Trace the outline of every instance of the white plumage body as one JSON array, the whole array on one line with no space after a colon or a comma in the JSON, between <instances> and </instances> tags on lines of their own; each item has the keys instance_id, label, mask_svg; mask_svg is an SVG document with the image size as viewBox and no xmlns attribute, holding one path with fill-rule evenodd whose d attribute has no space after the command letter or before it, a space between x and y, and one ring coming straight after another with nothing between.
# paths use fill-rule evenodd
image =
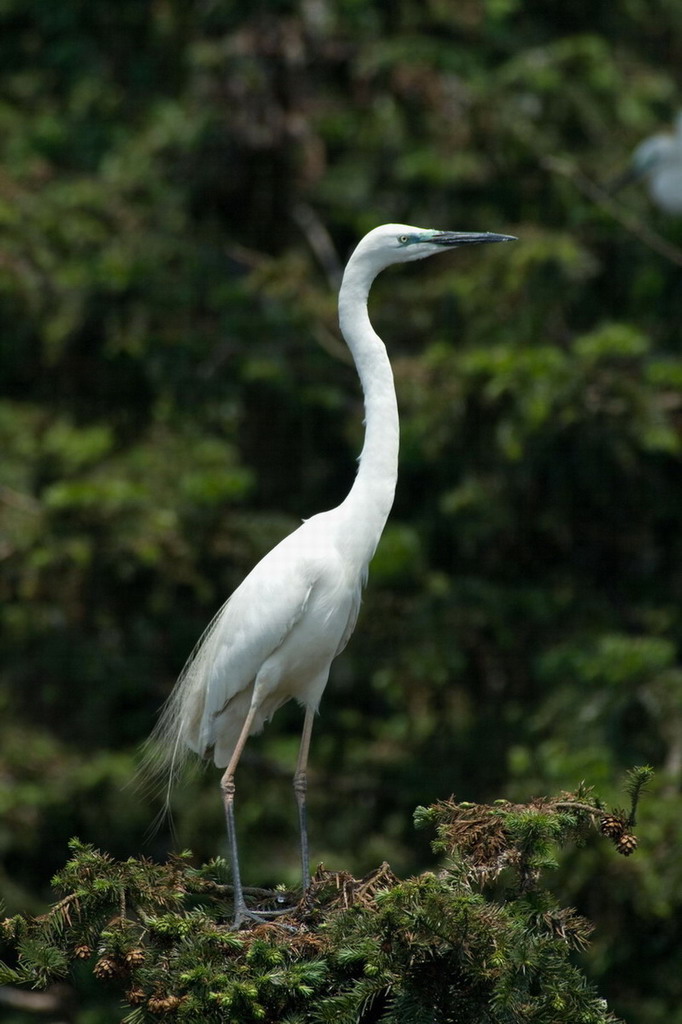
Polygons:
<instances>
[{"instance_id":1,"label":"white plumage body","mask_svg":"<svg viewBox=\"0 0 682 1024\"><path fill-rule=\"evenodd\" d=\"M357 620L369 556L363 564L355 564L344 542L342 507L311 518L274 548L254 568L214 618L179 682L182 716L179 726L179 741L204 758L212 755L217 767L227 766L252 702L259 707L250 734L256 733L290 697L316 711L328 678L331 661L346 646Z\"/></svg>"},{"instance_id":2,"label":"white plumage body","mask_svg":"<svg viewBox=\"0 0 682 1024\"><path fill-rule=\"evenodd\" d=\"M665 213L676 215L682 214L682 113L679 113L675 122L673 132L657 134L643 141L634 151L631 162L632 176L645 178L650 196L655 205Z\"/></svg>"},{"instance_id":3,"label":"white plumage body","mask_svg":"<svg viewBox=\"0 0 682 1024\"><path fill-rule=\"evenodd\" d=\"M649 189L652 200L663 212L675 215L682 214L682 141L676 153L670 154L666 163L661 165L649 178Z\"/></svg>"}]
</instances>

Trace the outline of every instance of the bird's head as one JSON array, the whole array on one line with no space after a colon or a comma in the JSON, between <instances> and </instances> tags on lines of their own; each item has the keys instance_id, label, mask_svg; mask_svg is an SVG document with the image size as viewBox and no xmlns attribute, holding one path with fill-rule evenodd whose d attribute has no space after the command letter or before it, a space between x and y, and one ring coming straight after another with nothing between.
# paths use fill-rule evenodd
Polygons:
<instances>
[{"instance_id":1,"label":"bird's head","mask_svg":"<svg viewBox=\"0 0 682 1024\"><path fill-rule=\"evenodd\" d=\"M384 224L370 231L359 243L352 258L363 258L370 262L377 273L381 270L393 264L414 261L454 248L465 245L516 240L514 236L484 232L483 233L442 231L401 224Z\"/></svg>"}]
</instances>

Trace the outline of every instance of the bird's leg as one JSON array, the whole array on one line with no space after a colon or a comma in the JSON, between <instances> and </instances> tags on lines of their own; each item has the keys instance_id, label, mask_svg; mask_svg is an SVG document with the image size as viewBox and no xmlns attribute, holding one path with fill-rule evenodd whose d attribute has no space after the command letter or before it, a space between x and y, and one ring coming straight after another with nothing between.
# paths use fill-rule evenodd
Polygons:
<instances>
[{"instance_id":1,"label":"bird's leg","mask_svg":"<svg viewBox=\"0 0 682 1024\"><path fill-rule=\"evenodd\" d=\"M234 810L235 783L234 778L237 765L249 734L255 713L255 707L251 706L235 748L220 783L225 811L234 895L235 928L239 927L247 911L243 893L240 872Z\"/></svg>"},{"instance_id":2,"label":"bird's leg","mask_svg":"<svg viewBox=\"0 0 682 1024\"><path fill-rule=\"evenodd\" d=\"M234 900L234 916L233 928L237 930L247 918L257 921L286 912L285 910L273 911L253 911L248 909L245 902L240 872L234 808L235 786L234 775L245 744L248 737L257 707L252 705L246 718L234 751L220 783L222 792L227 826L229 853L231 865Z\"/></svg>"},{"instance_id":3,"label":"bird's leg","mask_svg":"<svg viewBox=\"0 0 682 1024\"><path fill-rule=\"evenodd\" d=\"M298 807L299 821L302 882L304 892L308 889L310 882L309 851L308 845L306 796L307 788L307 764L314 717L314 710L308 707L306 710L297 763L293 781L294 790Z\"/></svg>"}]
</instances>

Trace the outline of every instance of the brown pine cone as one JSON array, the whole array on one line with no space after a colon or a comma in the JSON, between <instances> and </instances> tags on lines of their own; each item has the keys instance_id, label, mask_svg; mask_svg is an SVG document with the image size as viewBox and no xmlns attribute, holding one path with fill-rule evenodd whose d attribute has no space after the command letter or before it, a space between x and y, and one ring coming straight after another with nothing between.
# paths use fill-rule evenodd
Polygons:
<instances>
[{"instance_id":1,"label":"brown pine cone","mask_svg":"<svg viewBox=\"0 0 682 1024\"><path fill-rule=\"evenodd\" d=\"M618 839L625 833L625 823L621 817L611 814L607 814L601 820L600 827L601 833L612 839Z\"/></svg>"},{"instance_id":2,"label":"brown pine cone","mask_svg":"<svg viewBox=\"0 0 682 1024\"><path fill-rule=\"evenodd\" d=\"M636 837L630 834L623 834L619 839L616 845L618 852L625 856L629 856L634 853L638 845Z\"/></svg>"}]
</instances>

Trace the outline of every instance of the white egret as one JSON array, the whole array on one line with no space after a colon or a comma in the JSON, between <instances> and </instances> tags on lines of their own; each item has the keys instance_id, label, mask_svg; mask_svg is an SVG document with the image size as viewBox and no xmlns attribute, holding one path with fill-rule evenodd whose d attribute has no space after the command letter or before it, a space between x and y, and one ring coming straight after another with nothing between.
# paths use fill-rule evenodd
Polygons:
<instances>
[{"instance_id":1,"label":"white egret","mask_svg":"<svg viewBox=\"0 0 682 1024\"><path fill-rule=\"evenodd\" d=\"M150 768L168 772L172 782L186 751L192 751L225 769L221 781L234 889L235 927L259 914L246 908L241 882L234 816L235 772L248 736L258 731L287 700L294 698L306 709L294 781L300 828L303 887L310 881L306 818L306 769L313 722L334 659L345 647L355 626L368 569L393 502L398 468L399 422L393 377L385 346L371 326L367 308L369 289L377 274L389 265L417 260L463 245L513 240L512 236L490 233L443 232L390 223L373 229L362 239L348 261L339 292L339 321L360 377L365 403L365 437L357 474L349 494L339 506L308 519L261 560L215 616L186 665L151 737Z\"/></svg>"},{"instance_id":2,"label":"white egret","mask_svg":"<svg viewBox=\"0 0 682 1024\"><path fill-rule=\"evenodd\" d=\"M644 140L634 151L628 168L624 173L613 185L613 191L641 178L646 181L651 200L663 212L677 215L682 214L682 111L675 118L673 131L654 135Z\"/></svg>"}]
</instances>

